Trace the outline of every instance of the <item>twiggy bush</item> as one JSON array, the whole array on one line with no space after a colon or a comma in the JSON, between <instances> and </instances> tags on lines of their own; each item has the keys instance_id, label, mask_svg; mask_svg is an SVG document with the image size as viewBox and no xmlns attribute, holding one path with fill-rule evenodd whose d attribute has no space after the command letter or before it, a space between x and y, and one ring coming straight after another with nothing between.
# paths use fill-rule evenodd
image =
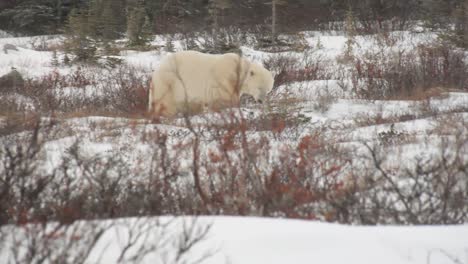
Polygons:
<instances>
[{"instance_id":1,"label":"twiggy bush","mask_svg":"<svg viewBox=\"0 0 468 264\"><path fill-rule=\"evenodd\" d=\"M136 263L160 261L167 263L201 263L215 253L214 249L209 249L196 252L192 249L205 240L209 234L212 225L199 221L194 217L183 219L177 219L169 217L162 218L147 218L119 219L111 221L80 221L70 224L64 224L53 222L46 224L38 224L30 223L18 226L8 226L0 228L0 252L2 259L8 263L30 263L34 264L45 263Z\"/></svg>"},{"instance_id":2,"label":"twiggy bush","mask_svg":"<svg viewBox=\"0 0 468 264\"><path fill-rule=\"evenodd\" d=\"M53 172L47 172L40 168L44 158L41 154L45 134L49 134L53 123L50 123L45 126L41 125L41 119L35 119L32 132L25 138L17 138L13 137L4 141L0 149L0 225L11 223L24 223L33 219L35 220L40 219L45 216L40 208L43 206L41 198L47 191L48 187L57 175Z\"/></svg>"},{"instance_id":3,"label":"twiggy bush","mask_svg":"<svg viewBox=\"0 0 468 264\"><path fill-rule=\"evenodd\" d=\"M466 169L468 165L463 153L467 147L466 135L462 137L457 137L456 141L450 143L445 141L441 142L439 153L427 160L417 159L411 167L392 168L385 163L384 155L375 147L367 146L369 153L370 159L375 169L374 173L365 176L367 182L361 187L365 189L359 199L356 212L360 212L359 221L363 223L430 224L458 224L467 222L467 206L465 202L468 197L467 190L468 185Z\"/></svg>"},{"instance_id":4,"label":"twiggy bush","mask_svg":"<svg viewBox=\"0 0 468 264\"><path fill-rule=\"evenodd\" d=\"M123 66L112 70L108 76L107 84L114 84L114 89L105 89L105 96L109 101L112 109L125 114L141 114L146 112L148 103L148 92L150 80L150 75L148 74L142 73L135 68Z\"/></svg>"},{"instance_id":5,"label":"twiggy bush","mask_svg":"<svg viewBox=\"0 0 468 264\"><path fill-rule=\"evenodd\" d=\"M327 72L325 63L321 59L320 57L315 57L310 53L306 53L306 55L300 59L293 56L281 55L272 55L263 62L266 68L267 68L275 74L275 87L296 82L300 82L314 80L319 80L330 79L331 73Z\"/></svg>"},{"instance_id":6,"label":"twiggy bush","mask_svg":"<svg viewBox=\"0 0 468 264\"><path fill-rule=\"evenodd\" d=\"M446 46L430 46L420 45L416 51L399 51L390 56L382 54L368 54L362 58L356 58L354 62L354 67L352 77L353 88L359 97L370 99L401 98L408 98L413 96L418 93L425 92L435 87L442 87L449 89L468 90L468 66L464 58L464 53L460 51L454 50Z\"/></svg>"},{"instance_id":7,"label":"twiggy bush","mask_svg":"<svg viewBox=\"0 0 468 264\"><path fill-rule=\"evenodd\" d=\"M147 91L149 84L149 74L142 72L130 67L124 66L120 66L111 70L99 69L99 72L93 71L93 68L78 68L70 74L63 75L56 71L50 73L39 78L27 80L22 88L18 90L18 93L32 100L35 110L43 114L58 113L81 113L122 114L126 115L131 114L140 114L146 111L147 103Z\"/></svg>"},{"instance_id":8,"label":"twiggy bush","mask_svg":"<svg viewBox=\"0 0 468 264\"><path fill-rule=\"evenodd\" d=\"M68 149L61 164L52 170L42 170L46 153L34 146L40 137L34 135L22 152L5 148L0 152L1 170L1 224L10 224L55 221L66 224L82 219L116 218L134 216L218 214L276 216L324 220L333 222L371 224L418 224L463 223L468 221L466 206L463 202L467 197L466 152L467 144L464 124L456 128L456 141L441 142L440 154L411 162L396 164L385 160L388 148L396 148L397 144L366 144L363 151L343 146L334 138L321 133L294 136L300 140L280 143L271 139L270 132L258 130L259 123L245 120L241 111L219 112L218 122L212 125L193 124L187 116L181 136L171 134L162 127L157 126L142 135L141 140L148 148L143 157L132 158L130 145L97 156L86 154L84 143L78 142ZM286 138L290 130L282 126L274 133L274 138Z\"/></svg>"},{"instance_id":9,"label":"twiggy bush","mask_svg":"<svg viewBox=\"0 0 468 264\"><path fill-rule=\"evenodd\" d=\"M9 263L86 263L99 261L117 263L139 263L148 257L156 257L170 263L198 263L209 256L211 252L205 252L195 261L190 253L192 248L206 238L210 229L210 224L200 223L193 217L189 219L153 218L146 217L177 211L171 209L180 202L177 196L164 196L164 179L145 177L139 181L128 177L131 167L122 155L85 156L78 142L70 147L61 164L57 167L51 169L46 167L48 154L46 144L56 131L53 123L44 123L39 117L32 131L24 132L25 136L12 135L2 139L2 146L0 150L0 256ZM107 244L116 242L115 235L119 236L119 248L111 254L106 253ZM96 221L101 219L118 218L126 216L147 216L136 219L121 219L110 221ZM160 197L175 201L167 204L158 202ZM151 188L134 188L140 184ZM144 171L138 171L145 176L149 174Z\"/></svg>"}]
</instances>

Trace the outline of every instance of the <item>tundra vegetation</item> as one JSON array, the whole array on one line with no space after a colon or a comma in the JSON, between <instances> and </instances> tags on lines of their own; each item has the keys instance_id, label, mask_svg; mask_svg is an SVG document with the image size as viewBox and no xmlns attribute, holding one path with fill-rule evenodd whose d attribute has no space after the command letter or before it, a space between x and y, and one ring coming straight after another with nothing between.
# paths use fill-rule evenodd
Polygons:
<instances>
[{"instance_id":1,"label":"tundra vegetation","mask_svg":"<svg viewBox=\"0 0 468 264\"><path fill-rule=\"evenodd\" d=\"M189 253L209 235L210 226L197 221L197 215L230 215L293 218L359 225L434 225L467 224L468 216L468 0L314 1L297 0L271 1L243 0L239 1L219 0L140 1L132 0L31 1L21 0L0 2L0 176L0 254L13 263L84 263L97 259L110 230L123 234L123 250L111 261L136 264L147 256L158 253L164 263L198 263L214 252L206 252L195 260ZM237 106L193 115L181 114L173 118L152 118L147 113L150 77L163 56L177 50L196 50L208 53L234 52L262 64L274 74L275 86L262 106L245 95ZM182 220L172 216L195 216Z\"/></svg>"}]
</instances>

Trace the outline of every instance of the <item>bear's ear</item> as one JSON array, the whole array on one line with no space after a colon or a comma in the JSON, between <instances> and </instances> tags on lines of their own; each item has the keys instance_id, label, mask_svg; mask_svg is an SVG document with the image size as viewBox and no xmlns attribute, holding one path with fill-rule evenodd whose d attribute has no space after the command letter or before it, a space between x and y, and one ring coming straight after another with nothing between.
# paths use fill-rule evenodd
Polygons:
<instances>
[{"instance_id":1,"label":"bear's ear","mask_svg":"<svg viewBox=\"0 0 468 264\"><path fill-rule=\"evenodd\" d=\"M255 74L253 70L250 71L250 76L254 76Z\"/></svg>"}]
</instances>

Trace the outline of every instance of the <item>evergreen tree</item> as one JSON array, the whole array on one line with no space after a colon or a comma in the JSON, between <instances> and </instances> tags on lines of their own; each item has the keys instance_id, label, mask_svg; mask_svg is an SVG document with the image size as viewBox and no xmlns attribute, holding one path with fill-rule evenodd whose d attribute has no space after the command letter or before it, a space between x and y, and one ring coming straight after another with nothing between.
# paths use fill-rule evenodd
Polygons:
<instances>
[{"instance_id":1,"label":"evergreen tree","mask_svg":"<svg viewBox=\"0 0 468 264\"><path fill-rule=\"evenodd\" d=\"M188 34L184 34L185 42L185 49L188 50L199 50L200 48L196 41L198 41L197 40L196 36L192 33Z\"/></svg>"},{"instance_id":2,"label":"evergreen tree","mask_svg":"<svg viewBox=\"0 0 468 264\"><path fill-rule=\"evenodd\" d=\"M58 30L61 26L63 15L63 7L62 0L56 0L56 18L55 16L56 24L56 30Z\"/></svg>"},{"instance_id":3,"label":"evergreen tree","mask_svg":"<svg viewBox=\"0 0 468 264\"><path fill-rule=\"evenodd\" d=\"M171 35L170 35L166 38L165 51L170 52L174 52L175 50L175 48L173 40L173 36Z\"/></svg>"},{"instance_id":4,"label":"evergreen tree","mask_svg":"<svg viewBox=\"0 0 468 264\"><path fill-rule=\"evenodd\" d=\"M42 34L61 33L66 23L68 14L75 8L82 8L90 0L5 0L0 0L0 29L10 31L27 34Z\"/></svg>"},{"instance_id":5,"label":"evergreen tree","mask_svg":"<svg viewBox=\"0 0 468 264\"><path fill-rule=\"evenodd\" d=\"M17 32L31 34L41 34L50 31L56 20L56 14L53 5L47 1L22 1L21 3L13 8L4 10L0 12L0 16L7 24L0 26L3 28L13 30Z\"/></svg>"},{"instance_id":6,"label":"evergreen tree","mask_svg":"<svg viewBox=\"0 0 468 264\"><path fill-rule=\"evenodd\" d=\"M85 61L87 62L96 60L96 41L91 37L94 31L93 26L93 21L88 9L81 9L79 10L73 10L69 17L67 25L67 38L65 44L66 51L72 53L75 57L75 61Z\"/></svg>"},{"instance_id":7,"label":"evergreen tree","mask_svg":"<svg viewBox=\"0 0 468 264\"><path fill-rule=\"evenodd\" d=\"M58 67L59 65L58 57L57 55L57 51L55 50L53 50L52 55L51 65L54 67Z\"/></svg>"},{"instance_id":8,"label":"evergreen tree","mask_svg":"<svg viewBox=\"0 0 468 264\"><path fill-rule=\"evenodd\" d=\"M464 0L463 2L459 4L459 5L455 11L455 27L453 32L452 33L452 37L454 41L454 43L460 46L461 47L468 48L468 0Z\"/></svg>"},{"instance_id":9,"label":"evergreen tree","mask_svg":"<svg viewBox=\"0 0 468 264\"><path fill-rule=\"evenodd\" d=\"M464 46L465 20L465 15L464 4L460 3L454 11L454 16L453 14L454 22L454 26L453 30L449 33L452 42L460 46Z\"/></svg>"},{"instance_id":10,"label":"evergreen tree","mask_svg":"<svg viewBox=\"0 0 468 264\"><path fill-rule=\"evenodd\" d=\"M69 64L70 66L70 62L71 62L69 57L68 54L65 54L63 58L63 63L68 66Z\"/></svg>"},{"instance_id":11,"label":"evergreen tree","mask_svg":"<svg viewBox=\"0 0 468 264\"><path fill-rule=\"evenodd\" d=\"M468 0L431 0L425 3L426 24L434 29L440 29L439 37L444 40L448 41L458 46L468 48Z\"/></svg>"},{"instance_id":12,"label":"evergreen tree","mask_svg":"<svg viewBox=\"0 0 468 264\"><path fill-rule=\"evenodd\" d=\"M221 32L220 27L220 20L225 13L226 10L232 7L232 3L231 0L210 0L208 6L208 13L210 14L212 30L213 42L214 50L211 52L220 52L224 50L227 45L225 35Z\"/></svg>"},{"instance_id":13,"label":"evergreen tree","mask_svg":"<svg viewBox=\"0 0 468 264\"><path fill-rule=\"evenodd\" d=\"M101 29L101 36L104 41L114 40L118 38L122 37L126 29L126 15L125 0L101 0L96 2L102 5L101 8L102 11L99 17L100 22L102 26Z\"/></svg>"},{"instance_id":14,"label":"evergreen tree","mask_svg":"<svg viewBox=\"0 0 468 264\"><path fill-rule=\"evenodd\" d=\"M130 10L127 21L127 36L129 40L129 46L142 46L147 45L150 39L151 33L151 24L150 19L146 12L145 8L140 4Z\"/></svg>"},{"instance_id":15,"label":"evergreen tree","mask_svg":"<svg viewBox=\"0 0 468 264\"><path fill-rule=\"evenodd\" d=\"M466 48L468 48L468 0L465 0L464 3L464 34L463 32L464 46Z\"/></svg>"},{"instance_id":16,"label":"evergreen tree","mask_svg":"<svg viewBox=\"0 0 468 264\"><path fill-rule=\"evenodd\" d=\"M347 38L345 50L345 59L351 59L353 55L353 50L356 43L355 36L357 35L356 28L356 22L355 24L356 19L354 15L353 11L351 7L349 7L349 9L346 14L346 18L344 28L345 26L345 33Z\"/></svg>"},{"instance_id":17,"label":"evergreen tree","mask_svg":"<svg viewBox=\"0 0 468 264\"><path fill-rule=\"evenodd\" d=\"M232 7L232 3L231 0L209 0L208 7L208 13L209 13L212 20L212 26L215 31L219 29L220 24L220 20L225 13L226 10Z\"/></svg>"},{"instance_id":18,"label":"evergreen tree","mask_svg":"<svg viewBox=\"0 0 468 264\"><path fill-rule=\"evenodd\" d=\"M271 39L272 43L276 43L276 42L278 38L278 33L277 26L278 14L277 9L278 11L278 6L284 5L288 4L286 0L271 0L271 2L267 3L267 5L271 5Z\"/></svg>"},{"instance_id":19,"label":"evergreen tree","mask_svg":"<svg viewBox=\"0 0 468 264\"><path fill-rule=\"evenodd\" d=\"M448 1L444 0L426 0L423 5L424 15L427 26L434 28L434 29L445 28L451 23L451 19L452 13L456 5L455 1L451 0Z\"/></svg>"}]
</instances>

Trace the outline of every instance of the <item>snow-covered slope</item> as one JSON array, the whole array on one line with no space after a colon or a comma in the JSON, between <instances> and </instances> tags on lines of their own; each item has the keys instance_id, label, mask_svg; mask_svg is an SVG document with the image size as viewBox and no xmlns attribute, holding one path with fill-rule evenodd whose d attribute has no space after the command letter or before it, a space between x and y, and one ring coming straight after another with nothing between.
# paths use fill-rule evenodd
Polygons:
<instances>
[{"instance_id":1,"label":"snow-covered slope","mask_svg":"<svg viewBox=\"0 0 468 264\"><path fill-rule=\"evenodd\" d=\"M194 263L198 259L205 259L202 263L213 264L227 263L232 264L256 264L260 263L277 264L293 263L298 264L312 263L329 264L376 264L455 264L468 262L468 226L408 226L404 227L390 226L349 226L296 220L240 217L201 217L195 220L186 217L174 219L164 218L157 223L171 223L171 227L165 229L161 226L148 227L148 236L137 238L148 245L158 244L159 248L141 256L141 263ZM129 240L128 226L136 225L141 219L115 220L115 226L109 227L90 253L86 263L116 263ZM181 258L177 259L178 240L185 229L192 224L201 228L210 226L207 235ZM8 231L15 233L17 241L26 227L16 227ZM1 252L0 258L5 261L10 257L7 252ZM130 258L138 246L136 246L125 255ZM168 237L174 238L173 242L160 240ZM110 225L111 221L104 221L101 225ZM12 243L7 239L7 243Z\"/></svg>"}]
</instances>

